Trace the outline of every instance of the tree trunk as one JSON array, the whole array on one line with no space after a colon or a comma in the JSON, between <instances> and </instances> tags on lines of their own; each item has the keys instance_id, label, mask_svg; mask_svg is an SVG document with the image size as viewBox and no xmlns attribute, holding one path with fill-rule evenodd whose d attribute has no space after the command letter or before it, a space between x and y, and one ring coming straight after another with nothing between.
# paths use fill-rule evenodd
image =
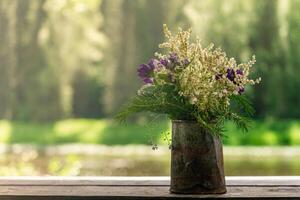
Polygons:
<instances>
[{"instance_id":1,"label":"tree trunk","mask_svg":"<svg viewBox=\"0 0 300 200\"><path fill-rule=\"evenodd\" d=\"M0 77L0 118L12 119L14 111L15 103L15 79L16 57L15 51L16 43L16 21L15 17L16 7L17 2L13 0L5 0L0 2L0 59L0 68L1 72Z\"/></svg>"}]
</instances>

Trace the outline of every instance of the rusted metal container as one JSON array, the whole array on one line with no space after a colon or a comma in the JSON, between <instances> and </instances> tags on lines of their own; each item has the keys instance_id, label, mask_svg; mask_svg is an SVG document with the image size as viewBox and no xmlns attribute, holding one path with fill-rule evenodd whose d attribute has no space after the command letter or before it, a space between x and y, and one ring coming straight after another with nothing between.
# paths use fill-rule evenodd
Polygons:
<instances>
[{"instance_id":1,"label":"rusted metal container","mask_svg":"<svg viewBox=\"0 0 300 200\"><path fill-rule=\"evenodd\" d=\"M223 154L221 138L218 136L213 136L195 122L194 121L174 120L172 122L172 137L171 160L171 183L170 192L184 194L219 194L226 193L226 188L224 172Z\"/></svg>"}]
</instances>

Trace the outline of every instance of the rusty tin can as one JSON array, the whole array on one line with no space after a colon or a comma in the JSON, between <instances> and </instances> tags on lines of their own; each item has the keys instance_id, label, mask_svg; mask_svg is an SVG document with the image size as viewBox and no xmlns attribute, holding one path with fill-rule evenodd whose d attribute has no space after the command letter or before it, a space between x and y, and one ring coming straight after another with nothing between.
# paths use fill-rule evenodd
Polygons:
<instances>
[{"instance_id":1,"label":"rusty tin can","mask_svg":"<svg viewBox=\"0 0 300 200\"><path fill-rule=\"evenodd\" d=\"M211 134L194 121L176 120L172 120L172 135L171 158L171 182L170 191L171 193L190 194L219 194L226 193L226 188L224 172L223 154L221 137Z\"/></svg>"}]
</instances>

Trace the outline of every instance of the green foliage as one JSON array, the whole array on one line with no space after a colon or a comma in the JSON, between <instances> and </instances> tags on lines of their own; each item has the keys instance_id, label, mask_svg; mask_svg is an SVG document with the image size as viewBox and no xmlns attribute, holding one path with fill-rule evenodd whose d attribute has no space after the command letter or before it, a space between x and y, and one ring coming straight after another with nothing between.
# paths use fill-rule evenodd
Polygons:
<instances>
[{"instance_id":1,"label":"green foliage","mask_svg":"<svg viewBox=\"0 0 300 200\"><path fill-rule=\"evenodd\" d=\"M161 33L162 23L170 23L173 28L179 23L187 24L182 8L186 2L179 0L129 0L112 1L110 0L103 0L101 7L101 12L103 13L104 21L103 32L107 39L107 44L104 48L103 55L104 53L103 61L105 68L104 73L109 76L105 77L106 87L104 99L105 99L105 108L109 116L118 111L122 105L130 99L134 94L140 83L138 79L135 75L137 66L153 55L157 48L157 44L161 42L163 38ZM153 13L155 10L155 16Z\"/></svg>"},{"instance_id":2,"label":"green foliage","mask_svg":"<svg viewBox=\"0 0 300 200\"><path fill-rule=\"evenodd\" d=\"M231 136L224 139L223 140L224 145L242 146L246 145L251 146L264 146L268 145L272 146L285 145L299 145L298 141L300 133L299 120L257 120L252 122L252 127L246 134L239 130L234 126L233 122L227 122L225 127L226 131L225 133Z\"/></svg>"},{"instance_id":3,"label":"green foliage","mask_svg":"<svg viewBox=\"0 0 300 200\"><path fill-rule=\"evenodd\" d=\"M0 143L9 144L36 144L41 145L75 143L100 144L112 145L129 144L148 144L148 145L159 142L161 132L168 130L168 124L165 120L145 127L144 125L134 124L120 125L108 120L75 119L56 121L55 123L26 123L20 122L0 121Z\"/></svg>"},{"instance_id":4,"label":"green foliage","mask_svg":"<svg viewBox=\"0 0 300 200\"><path fill-rule=\"evenodd\" d=\"M73 99L72 105L72 109L73 117L78 118L92 118L103 117L104 113L103 103L102 98L104 91L104 87L98 77L93 73L88 73L84 70L78 70L74 76L74 79L72 83L73 91L72 99Z\"/></svg>"},{"instance_id":5,"label":"green foliage","mask_svg":"<svg viewBox=\"0 0 300 200\"><path fill-rule=\"evenodd\" d=\"M205 116L208 113L199 113L194 106L187 102L187 100L179 95L174 85L166 84L161 86L151 86L144 89L142 94L137 95L126 105L122 108L120 112L116 115L116 119L121 122L125 122L127 118L132 115L139 112L145 112L147 111L159 114L167 114L170 119L192 120L196 120L200 125L206 128L213 134L222 134L223 129L225 120L232 120L238 127L244 131L248 131L249 126L251 121L247 118L253 116L254 110L252 106L250 101L244 95L232 96L231 99L233 103L233 106L231 106L231 111L227 111L223 109L217 109L210 111L211 115ZM207 123L211 117L215 120L210 123ZM236 114L241 112L243 114ZM218 118L214 118L215 115Z\"/></svg>"},{"instance_id":6,"label":"green foliage","mask_svg":"<svg viewBox=\"0 0 300 200\"><path fill-rule=\"evenodd\" d=\"M131 101L126 105L123 108L116 116L116 119L121 122L124 122L130 116L136 113L141 112L145 112L147 111L160 114L167 114L170 119L195 120L204 127L208 129L212 134L222 134L223 129L225 120L232 120L238 127L244 131L248 131L249 126L251 122L249 118L254 114L254 110L250 102L247 98L242 95L237 96L232 98L233 103L237 103L236 104L235 108L232 108L232 112L223 112L218 110L214 110L211 114L219 117L210 123L207 123L207 118L212 117L210 116L205 116L204 117L205 113L198 113L196 108L192 105L188 103L184 98L179 96L174 86L170 85L165 85L160 87L152 86L147 88L142 95L138 95L131 99ZM246 114L242 115L236 114L236 112L240 112L242 110Z\"/></svg>"},{"instance_id":7,"label":"green foliage","mask_svg":"<svg viewBox=\"0 0 300 200\"><path fill-rule=\"evenodd\" d=\"M238 112L244 112L245 115L249 117L253 116L255 112L255 111L250 100L249 99L246 95L233 95L235 96L231 96L232 108L232 109L237 111Z\"/></svg>"},{"instance_id":8,"label":"green foliage","mask_svg":"<svg viewBox=\"0 0 300 200\"><path fill-rule=\"evenodd\" d=\"M236 125L239 128L245 132L247 132L251 124L251 120L249 118L253 116L255 111L249 99L244 95L239 95L237 96L231 96L232 105L231 106L231 110L234 112L230 112L224 117L228 120L232 120ZM237 113L242 113L239 115L235 114Z\"/></svg>"},{"instance_id":9,"label":"green foliage","mask_svg":"<svg viewBox=\"0 0 300 200\"><path fill-rule=\"evenodd\" d=\"M72 83L79 68L85 73L93 68L98 67L94 72L94 76L99 76L100 43L104 40L99 30L101 15L99 9L100 0L78 1L42 0L38 1L32 0L4 0L0 2L0 58L1 56L0 67L1 72L0 79L0 117L14 120L48 122L63 118L72 116L73 112L73 105L83 104L91 99L98 98L97 103L91 107L85 109L92 111L101 106L98 93L101 92L99 82L93 82L93 87L96 87L99 91L85 96L85 101L81 102L81 98L73 98L72 94L74 90L79 89L73 87ZM97 116L101 116L98 112ZM74 92L77 94L78 90Z\"/></svg>"},{"instance_id":10,"label":"green foliage","mask_svg":"<svg viewBox=\"0 0 300 200\"><path fill-rule=\"evenodd\" d=\"M125 121L130 115L141 112L152 112L158 114L166 114L170 119L195 121L212 134L222 134L223 125L225 120L232 120L241 128L247 130L247 119L239 114L242 108L247 116L252 116L254 111L249 101L244 97L231 97L234 96L240 96L247 84L253 85L260 82L260 79L254 80L248 78L250 69L255 62L255 58L246 63L237 64L234 58L227 58L226 53L219 49L213 49L213 45L203 48L199 41L190 43L190 38L191 30L183 31L180 27L178 32L174 36L169 30L164 23L163 28L166 39L166 41L159 45L160 48L169 50L165 54L155 53L156 58L150 60L148 64L143 64L138 67L138 76L146 83L138 90L138 94L117 114L116 119L120 121ZM231 100L235 101L238 108L233 113L230 109Z\"/></svg>"},{"instance_id":11,"label":"green foliage","mask_svg":"<svg viewBox=\"0 0 300 200\"><path fill-rule=\"evenodd\" d=\"M214 40L217 46L222 46L228 55L237 57L239 61L243 61L251 55L256 53L257 59L257 74L262 75L263 83L251 90L246 90L247 94L252 97L256 113L255 117L267 117L296 118L300 116L300 80L298 76L300 61L300 30L299 26L300 14L300 5L298 0L274 1L249 0L245 1L235 0L213 0L207 1L191 0L187 1L177 0L121 0L117 1L107 0L89 0L85 1L77 0L0 0L0 58L0 117L13 120L44 121L55 120L67 117L90 117L89 113L95 117L102 117L104 108L109 116L133 95L133 91L139 86L138 78L133 78L136 72L136 66L144 61L156 51L156 44L162 41L161 24L165 23L170 24L171 28L179 26L193 28L193 33L198 34L205 45ZM86 74L93 70L93 75L83 76L88 80L76 82L76 75L82 71ZM98 92L91 92L97 89L101 91L104 84L105 90ZM100 99L106 99L103 106ZM96 75L100 80L94 81ZM83 87L90 91L85 93ZM98 113L93 113L99 107ZM90 102L93 106L86 106Z\"/></svg>"},{"instance_id":12,"label":"green foliage","mask_svg":"<svg viewBox=\"0 0 300 200\"><path fill-rule=\"evenodd\" d=\"M131 115L140 112L150 111L151 112L161 114L166 114L172 119L179 119L192 120L196 119L192 115L194 108L189 104L188 104L184 98L179 96L177 91L174 85L168 84L157 86L152 86L148 87L143 90L143 94L137 95L130 101L128 105L124 106L122 110L116 115L116 119L120 121L124 121Z\"/></svg>"},{"instance_id":13,"label":"green foliage","mask_svg":"<svg viewBox=\"0 0 300 200\"><path fill-rule=\"evenodd\" d=\"M192 23L193 30L198 34L201 35L204 42L215 41L217 46L222 46L230 56L238 57L241 62L251 54L255 54L257 59L256 68L256 74L262 77L262 83L251 90L246 90L247 94L252 97L256 113L255 117L262 118L272 116L280 118L298 118L300 111L299 107L300 102L298 93L300 85L299 78L295 77L299 74L299 41L300 30L299 25L300 14L298 13L300 6L299 1L295 0L288 0L284 1L276 0L269 1L249 0L245 1L233 0L229 1L217 0L209 1L191 1L191 5L186 6L189 19ZM201 21L201 26L198 22Z\"/></svg>"},{"instance_id":14,"label":"green foliage","mask_svg":"<svg viewBox=\"0 0 300 200\"><path fill-rule=\"evenodd\" d=\"M150 144L148 145L158 144L167 145L170 138L170 123L166 120L158 120L154 123L147 125L128 123L127 125L114 123L108 120L74 119L64 120L53 123L40 124L4 121L0 121L0 143L5 144L35 144L39 145L56 144L76 143L91 144L121 145L128 144ZM223 140L224 145L233 146L245 146L284 145L299 145L300 131L300 120L265 120L263 121L254 121L250 130L246 133L236 127L234 122L225 122L225 135L230 135L230 137L224 137Z\"/></svg>"}]
</instances>

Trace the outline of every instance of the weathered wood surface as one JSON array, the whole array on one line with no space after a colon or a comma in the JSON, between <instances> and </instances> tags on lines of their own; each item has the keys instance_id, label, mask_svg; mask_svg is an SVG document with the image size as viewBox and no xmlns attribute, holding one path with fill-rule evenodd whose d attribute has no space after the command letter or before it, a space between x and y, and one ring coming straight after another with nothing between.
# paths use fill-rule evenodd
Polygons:
<instances>
[{"instance_id":1,"label":"weathered wood surface","mask_svg":"<svg viewBox=\"0 0 300 200\"><path fill-rule=\"evenodd\" d=\"M217 136L214 136L201 127L197 122L193 121L177 120L172 120L172 137L171 160L171 184L170 191L174 193L185 194L222 194L226 192L224 169L222 145L221 138Z\"/></svg>"},{"instance_id":2,"label":"weathered wood surface","mask_svg":"<svg viewBox=\"0 0 300 200\"><path fill-rule=\"evenodd\" d=\"M53 200L57 199L62 200L73 200L120 199L201 199L205 198L222 199L300 199L300 177L226 177L227 187L227 193L220 195L181 195L169 193L169 177L72 177L68 178L58 177L21 177L0 178L0 200L36 200L40 199L47 200Z\"/></svg>"}]
</instances>

